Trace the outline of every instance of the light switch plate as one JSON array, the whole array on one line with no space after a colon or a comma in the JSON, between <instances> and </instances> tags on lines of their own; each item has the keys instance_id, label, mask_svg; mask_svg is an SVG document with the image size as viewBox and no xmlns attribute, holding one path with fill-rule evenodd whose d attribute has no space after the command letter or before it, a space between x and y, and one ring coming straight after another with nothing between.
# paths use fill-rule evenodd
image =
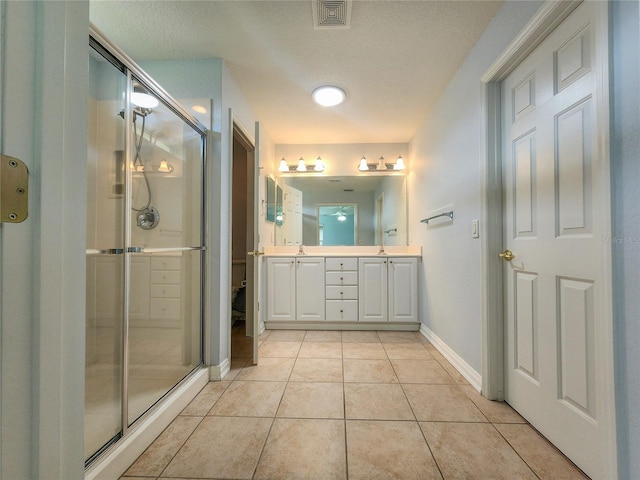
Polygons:
<instances>
[{"instance_id":1,"label":"light switch plate","mask_svg":"<svg viewBox=\"0 0 640 480\"><path fill-rule=\"evenodd\" d=\"M472 221L472 238L479 238L479 220L475 219L473 220Z\"/></svg>"}]
</instances>

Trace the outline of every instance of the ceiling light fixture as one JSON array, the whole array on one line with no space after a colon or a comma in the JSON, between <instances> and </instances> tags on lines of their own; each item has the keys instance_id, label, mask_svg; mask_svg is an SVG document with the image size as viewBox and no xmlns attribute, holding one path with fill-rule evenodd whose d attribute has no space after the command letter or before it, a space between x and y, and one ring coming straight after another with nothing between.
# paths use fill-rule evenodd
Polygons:
<instances>
[{"instance_id":1,"label":"ceiling light fixture","mask_svg":"<svg viewBox=\"0 0 640 480\"><path fill-rule=\"evenodd\" d=\"M346 99L346 94L344 90L336 86L328 85L316 88L313 92L312 95L313 100L319 105L327 107L336 106L342 103Z\"/></svg>"},{"instance_id":2,"label":"ceiling light fixture","mask_svg":"<svg viewBox=\"0 0 640 480\"><path fill-rule=\"evenodd\" d=\"M160 104L157 98L150 94L148 92L143 86L139 84L134 82L133 89L131 96L131 102L135 105L142 108L149 109L155 108Z\"/></svg>"}]
</instances>

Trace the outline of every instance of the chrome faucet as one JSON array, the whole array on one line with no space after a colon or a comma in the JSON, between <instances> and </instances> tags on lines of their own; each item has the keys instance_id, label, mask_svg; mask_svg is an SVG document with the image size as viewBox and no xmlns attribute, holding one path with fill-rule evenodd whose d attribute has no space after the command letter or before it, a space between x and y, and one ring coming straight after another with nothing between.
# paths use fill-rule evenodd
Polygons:
<instances>
[{"instance_id":1,"label":"chrome faucet","mask_svg":"<svg viewBox=\"0 0 640 480\"><path fill-rule=\"evenodd\" d=\"M306 255L306 253L304 251L304 245L301 244L299 247L299 249L297 255Z\"/></svg>"},{"instance_id":2,"label":"chrome faucet","mask_svg":"<svg viewBox=\"0 0 640 480\"><path fill-rule=\"evenodd\" d=\"M386 253L384 249L384 245L382 242L379 246L378 256L379 255L386 255Z\"/></svg>"}]
</instances>

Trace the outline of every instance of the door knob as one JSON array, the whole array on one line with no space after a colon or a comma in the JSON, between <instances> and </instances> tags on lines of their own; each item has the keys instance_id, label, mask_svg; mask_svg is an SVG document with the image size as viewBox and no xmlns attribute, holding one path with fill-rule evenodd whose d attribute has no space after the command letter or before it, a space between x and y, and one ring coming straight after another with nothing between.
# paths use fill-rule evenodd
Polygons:
<instances>
[{"instance_id":1,"label":"door knob","mask_svg":"<svg viewBox=\"0 0 640 480\"><path fill-rule=\"evenodd\" d=\"M264 252L256 251L249 251L248 250L247 255L252 256L257 256L264 255Z\"/></svg>"},{"instance_id":2,"label":"door knob","mask_svg":"<svg viewBox=\"0 0 640 480\"><path fill-rule=\"evenodd\" d=\"M510 261L515 258L515 255L508 249L498 254L499 257L507 261Z\"/></svg>"}]
</instances>

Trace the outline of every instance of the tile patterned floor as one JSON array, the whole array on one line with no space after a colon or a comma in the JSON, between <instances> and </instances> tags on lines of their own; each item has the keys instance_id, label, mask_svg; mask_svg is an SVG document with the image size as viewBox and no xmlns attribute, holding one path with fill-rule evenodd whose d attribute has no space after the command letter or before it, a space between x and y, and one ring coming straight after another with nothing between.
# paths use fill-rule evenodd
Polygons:
<instances>
[{"instance_id":1,"label":"tile patterned floor","mask_svg":"<svg viewBox=\"0 0 640 480\"><path fill-rule=\"evenodd\" d=\"M505 403L488 401L478 394L432 345L416 332L267 331L260 338L260 362L258 366L250 365L246 338L240 328L233 327L231 372L222 381L208 384L181 414L132 465L121 479L257 479L281 480L384 479L586 479L581 472Z\"/></svg>"}]
</instances>

